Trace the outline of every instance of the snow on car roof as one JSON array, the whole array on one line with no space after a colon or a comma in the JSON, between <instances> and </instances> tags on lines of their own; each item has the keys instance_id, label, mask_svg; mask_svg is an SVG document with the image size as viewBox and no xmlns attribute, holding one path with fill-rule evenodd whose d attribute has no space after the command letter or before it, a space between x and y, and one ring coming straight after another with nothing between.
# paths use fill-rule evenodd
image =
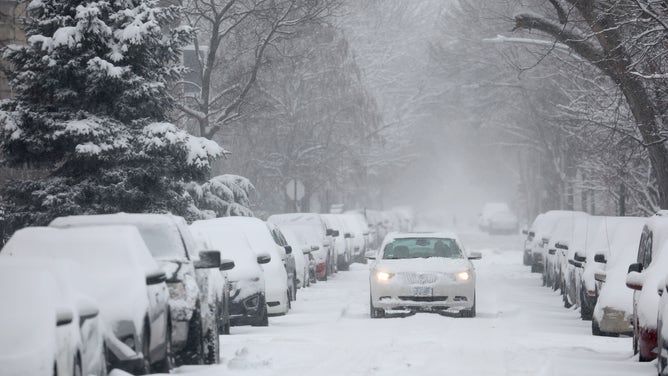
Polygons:
<instances>
[{"instance_id":1,"label":"snow on car roof","mask_svg":"<svg viewBox=\"0 0 668 376\"><path fill-rule=\"evenodd\" d=\"M389 238L395 239L416 238L446 238L458 240L458 236L454 232L444 231L438 232L411 232L401 233L397 232L391 233L386 236Z\"/></svg>"},{"instance_id":2,"label":"snow on car roof","mask_svg":"<svg viewBox=\"0 0 668 376\"><path fill-rule=\"evenodd\" d=\"M186 254L177 224L179 217L167 214L114 213L116 214L89 215L69 216L56 218L50 224L51 227L67 228L74 227L109 225L132 225L138 228L143 239L153 256L158 259L174 259L187 258Z\"/></svg>"}]
</instances>

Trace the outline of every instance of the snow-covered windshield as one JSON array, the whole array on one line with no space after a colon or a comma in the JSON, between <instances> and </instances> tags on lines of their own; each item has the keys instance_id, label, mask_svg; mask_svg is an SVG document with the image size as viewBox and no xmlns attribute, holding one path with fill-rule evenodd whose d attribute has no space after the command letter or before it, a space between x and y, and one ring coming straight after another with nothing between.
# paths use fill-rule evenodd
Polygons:
<instances>
[{"instance_id":1,"label":"snow-covered windshield","mask_svg":"<svg viewBox=\"0 0 668 376\"><path fill-rule=\"evenodd\" d=\"M465 257L454 239L444 238L403 238L395 240L384 248L383 253L383 259L401 259L424 258L438 257L456 259L461 259Z\"/></svg>"},{"instance_id":2,"label":"snow-covered windshield","mask_svg":"<svg viewBox=\"0 0 668 376\"><path fill-rule=\"evenodd\" d=\"M170 258L181 258L185 257L185 252L182 241L176 229L170 226L143 225L139 224L137 226L142 237L147 246L154 257L159 259Z\"/></svg>"}]
</instances>

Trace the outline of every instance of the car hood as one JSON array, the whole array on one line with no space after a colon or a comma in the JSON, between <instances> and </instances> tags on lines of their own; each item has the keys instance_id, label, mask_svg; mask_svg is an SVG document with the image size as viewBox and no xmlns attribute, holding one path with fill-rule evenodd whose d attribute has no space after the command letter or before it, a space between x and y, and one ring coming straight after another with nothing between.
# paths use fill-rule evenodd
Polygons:
<instances>
[{"instance_id":1,"label":"car hood","mask_svg":"<svg viewBox=\"0 0 668 376\"><path fill-rule=\"evenodd\" d=\"M431 258L405 259L399 260L380 260L376 263L375 268L377 270L382 270L390 273L413 272L429 272L454 273L473 268L471 264L467 259L453 259L437 257L433 257Z\"/></svg>"}]
</instances>

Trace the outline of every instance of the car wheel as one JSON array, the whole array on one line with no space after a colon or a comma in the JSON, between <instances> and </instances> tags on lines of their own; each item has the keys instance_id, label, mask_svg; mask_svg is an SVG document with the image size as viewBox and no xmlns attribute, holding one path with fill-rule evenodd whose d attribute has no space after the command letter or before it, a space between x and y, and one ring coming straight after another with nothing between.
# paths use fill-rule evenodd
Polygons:
<instances>
[{"instance_id":1,"label":"car wheel","mask_svg":"<svg viewBox=\"0 0 668 376\"><path fill-rule=\"evenodd\" d=\"M142 375L146 375L151 373L150 347L150 334L148 330L149 326L145 324L142 333L142 352L143 360L141 366L142 367L138 370L138 374Z\"/></svg>"},{"instance_id":2,"label":"car wheel","mask_svg":"<svg viewBox=\"0 0 668 376\"><path fill-rule=\"evenodd\" d=\"M592 322L592 335L597 336L601 336L603 335L601 331L600 332L600 328L599 324L596 319L593 319Z\"/></svg>"},{"instance_id":3,"label":"car wheel","mask_svg":"<svg viewBox=\"0 0 668 376\"><path fill-rule=\"evenodd\" d=\"M269 323L268 320L268 314L266 304L265 304L262 312L260 316L256 325L257 326L267 327Z\"/></svg>"},{"instance_id":4,"label":"car wheel","mask_svg":"<svg viewBox=\"0 0 668 376\"><path fill-rule=\"evenodd\" d=\"M476 317L477 314L476 309L476 297L474 293L474 298L473 305L470 309L462 310L460 314L461 314L461 317L472 318Z\"/></svg>"},{"instance_id":5,"label":"car wheel","mask_svg":"<svg viewBox=\"0 0 668 376\"><path fill-rule=\"evenodd\" d=\"M584 291L585 291L584 286L580 293L580 307L581 319L586 321L589 320L593 320L593 310L586 304L587 300L587 298Z\"/></svg>"},{"instance_id":6,"label":"car wheel","mask_svg":"<svg viewBox=\"0 0 668 376\"><path fill-rule=\"evenodd\" d=\"M154 366L155 370L160 373L169 373L173 369L175 364L175 360L173 351L172 346L172 340L171 325L169 324L166 327L166 333L165 354L163 359ZM168 319L168 323L172 320Z\"/></svg>"},{"instance_id":7,"label":"car wheel","mask_svg":"<svg viewBox=\"0 0 668 376\"><path fill-rule=\"evenodd\" d=\"M371 296L370 297L369 305L370 307L370 317L373 318L381 318L385 316L385 313L383 309L374 308L373 303Z\"/></svg>"},{"instance_id":8,"label":"car wheel","mask_svg":"<svg viewBox=\"0 0 668 376\"><path fill-rule=\"evenodd\" d=\"M82 376L83 372L82 371L82 367L80 357L77 355L74 359L73 365L74 363L73 372L73 376Z\"/></svg>"},{"instance_id":9,"label":"car wheel","mask_svg":"<svg viewBox=\"0 0 668 376\"><path fill-rule=\"evenodd\" d=\"M213 323L213 327L206 328L206 333L203 339L203 348L204 352L203 357L203 363L208 365L213 364L218 364L220 361L220 344L219 339L218 316L219 310L220 309L216 308L211 310L214 317Z\"/></svg>"},{"instance_id":10,"label":"car wheel","mask_svg":"<svg viewBox=\"0 0 668 376\"><path fill-rule=\"evenodd\" d=\"M179 364L194 365L199 365L203 364L203 337L202 326L201 309L198 303L189 323L187 342L185 346L181 351L179 356L180 360Z\"/></svg>"},{"instance_id":11,"label":"car wheel","mask_svg":"<svg viewBox=\"0 0 668 376\"><path fill-rule=\"evenodd\" d=\"M286 306L285 313L287 314L291 308L291 302L292 300L291 295L289 290L287 291L286 292Z\"/></svg>"}]
</instances>

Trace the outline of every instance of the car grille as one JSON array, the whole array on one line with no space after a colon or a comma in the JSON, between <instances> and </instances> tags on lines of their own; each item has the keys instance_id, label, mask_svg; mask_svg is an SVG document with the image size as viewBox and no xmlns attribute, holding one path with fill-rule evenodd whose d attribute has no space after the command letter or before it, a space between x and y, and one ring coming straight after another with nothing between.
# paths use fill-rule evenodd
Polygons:
<instances>
[{"instance_id":1,"label":"car grille","mask_svg":"<svg viewBox=\"0 0 668 376\"><path fill-rule=\"evenodd\" d=\"M427 302L431 302L446 301L448 297L446 296L423 296L425 297L417 296L399 296L398 298L403 301Z\"/></svg>"},{"instance_id":2,"label":"car grille","mask_svg":"<svg viewBox=\"0 0 668 376\"><path fill-rule=\"evenodd\" d=\"M410 284L428 284L435 283L438 278L437 274L431 273L399 273L403 280Z\"/></svg>"}]
</instances>

